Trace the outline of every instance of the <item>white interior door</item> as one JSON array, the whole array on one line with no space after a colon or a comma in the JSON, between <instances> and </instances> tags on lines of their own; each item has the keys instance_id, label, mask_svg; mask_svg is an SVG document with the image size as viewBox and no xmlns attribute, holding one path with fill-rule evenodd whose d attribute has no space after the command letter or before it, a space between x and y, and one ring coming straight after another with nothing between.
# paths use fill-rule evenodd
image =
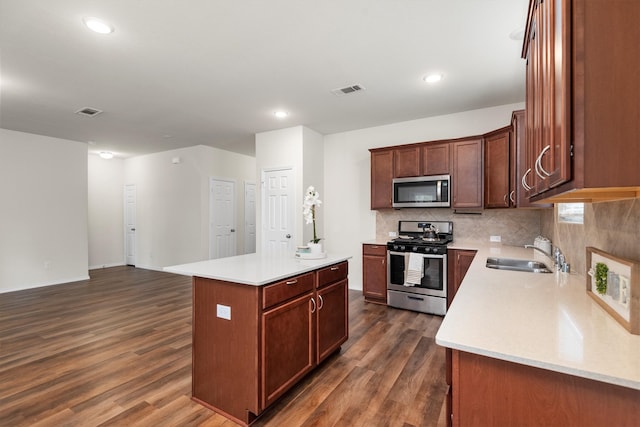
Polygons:
<instances>
[{"instance_id":1,"label":"white interior door","mask_svg":"<svg viewBox=\"0 0 640 427\"><path fill-rule=\"evenodd\" d=\"M256 252L256 187L255 183L251 183L245 182L245 189L244 218L245 226L244 231L245 249L244 253L252 253Z\"/></svg>"},{"instance_id":2,"label":"white interior door","mask_svg":"<svg viewBox=\"0 0 640 427\"><path fill-rule=\"evenodd\" d=\"M210 233L209 256L212 259L221 258L236 255L235 204L235 182L233 181L211 178L210 183Z\"/></svg>"},{"instance_id":3,"label":"white interior door","mask_svg":"<svg viewBox=\"0 0 640 427\"><path fill-rule=\"evenodd\" d=\"M294 222L295 208L294 203L295 199L294 192L295 190L293 168L273 170L267 170L263 172L263 185L264 187L262 203L263 209L263 226L264 230L263 247L264 251L293 251L294 233L295 220Z\"/></svg>"},{"instance_id":4,"label":"white interior door","mask_svg":"<svg viewBox=\"0 0 640 427\"><path fill-rule=\"evenodd\" d=\"M135 184L125 185L125 250L126 264L129 265L135 266L136 258L136 188Z\"/></svg>"}]
</instances>

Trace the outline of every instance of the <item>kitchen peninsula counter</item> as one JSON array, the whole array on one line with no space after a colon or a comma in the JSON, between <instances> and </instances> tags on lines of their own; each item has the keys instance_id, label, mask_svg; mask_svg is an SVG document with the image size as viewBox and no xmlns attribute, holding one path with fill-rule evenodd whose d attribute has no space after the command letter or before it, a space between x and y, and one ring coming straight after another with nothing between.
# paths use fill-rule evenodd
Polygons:
<instances>
[{"instance_id":1,"label":"kitchen peninsula counter","mask_svg":"<svg viewBox=\"0 0 640 427\"><path fill-rule=\"evenodd\" d=\"M450 245L450 249L472 249L478 251L436 335L436 343L453 350L453 397L454 421L458 407L458 422L462 423L470 421L464 415L475 417L483 410L493 417L504 414L508 405L516 405L519 390L528 387L532 389L524 400L543 400L546 393L556 392L557 382L552 388L536 390L541 379L548 377L565 385L571 384L565 393L567 402L547 403L549 408L585 404L575 394L589 391L592 400L613 399L605 404L617 408L620 416L637 416L640 411L640 336L631 334L587 295L585 275L556 272L549 274L490 269L485 267L487 257L495 257L538 260L553 268L552 260L532 249L496 244L480 244L471 242L455 241ZM514 389L509 388L509 372L513 372L515 377L527 371L527 382ZM492 410L490 401L502 391L513 394L503 402L505 408ZM469 403L473 398L467 387L471 387L469 379L475 374L473 386L485 401L481 406L479 402ZM569 420L585 408L581 407L572 412L570 408L560 409ZM539 424L545 414L543 410L537 418ZM594 404L588 410L599 412ZM544 422L558 422L557 417ZM456 374L460 383L456 391ZM473 418L488 421L497 419ZM529 385L539 380L535 387ZM620 396L625 396L623 400L616 400ZM480 391L485 386L491 388Z\"/></svg>"},{"instance_id":2,"label":"kitchen peninsula counter","mask_svg":"<svg viewBox=\"0 0 640 427\"><path fill-rule=\"evenodd\" d=\"M197 402L243 425L250 425L283 394L332 354L348 339L348 256L330 254L321 259L298 259L293 253L265 254L256 253L174 266L164 268L169 272L193 276L192 375L192 398Z\"/></svg>"}]
</instances>

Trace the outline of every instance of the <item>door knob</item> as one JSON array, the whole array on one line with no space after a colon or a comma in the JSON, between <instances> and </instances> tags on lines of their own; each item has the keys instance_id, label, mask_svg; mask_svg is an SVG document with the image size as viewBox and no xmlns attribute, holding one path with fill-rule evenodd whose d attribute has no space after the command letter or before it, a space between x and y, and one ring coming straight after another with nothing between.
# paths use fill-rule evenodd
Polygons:
<instances>
[{"instance_id":1,"label":"door knob","mask_svg":"<svg viewBox=\"0 0 640 427\"><path fill-rule=\"evenodd\" d=\"M135 231L136 229L135 228L131 228L130 232L131 231Z\"/></svg>"},{"instance_id":2,"label":"door knob","mask_svg":"<svg viewBox=\"0 0 640 427\"><path fill-rule=\"evenodd\" d=\"M291 237L290 233L289 235L288 233L285 237L288 239L292 238Z\"/></svg>"},{"instance_id":3,"label":"door knob","mask_svg":"<svg viewBox=\"0 0 640 427\"><path fill-rule=\"evenodd\" d=\"M235 229L230 229L230 232L235 232Z\"/></svg>"}]
</instances>

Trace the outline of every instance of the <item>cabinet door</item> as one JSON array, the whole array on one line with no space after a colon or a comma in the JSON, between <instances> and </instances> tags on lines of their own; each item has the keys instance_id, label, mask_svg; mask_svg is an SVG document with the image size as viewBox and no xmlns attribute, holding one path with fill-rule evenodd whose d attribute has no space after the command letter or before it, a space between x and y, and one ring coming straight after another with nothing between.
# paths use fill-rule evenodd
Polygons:
<instances>
[{"instance_id":1,"label":"cabinet door","mask_svg":"<svg viewBox=\"0 0 640 427\"><path fill-rule=\"evenodd\" d=\"M448 275L447 292L448 294L447 303L448 308L458 290L475 256L477 251L473 250L456 250L448 250Z\"/></svg>"},{"instance_id":2,"label":"cabinet door","mask_svg":"<svg viewBox=\"0 0 640 427\"><path fill-rule=\"evenodd\" d=\"M393 168L393 150L388 150L384 151L371 151L371 209L392 208L392 190Z\"/></svg>"},{"instance_id":3,"label":"cabinet door","mask_svg":"<svg viewBox=\"0 0 640 427\"><path fill-rule=\"evenodd\" d=\"M471 139L467 140L457 141L452 143L452 185L453 189L452 208L482 208L483 190L482 149L482 139Z\"/></svg>"},{"instance_id":4,"label":"cabinet door","mask_svg":"<svg viewBox=\"0 0 640 427\"><path fill-rule=\"evenodd\" d=\"M444 175L450 173L450 153L451 145L448 143L439 143L437 144L427 144L422 147L422 175Z\"/></svg>"},{"instance_id":5,"label":"cabinet door","mask_svg":"<svg viewBox=\"0 0 640 427\"><path fill-rule=\"evenodd\" d=\"M484 171L485 175L484 190L484 202L486 208L507 208L511 206L511 199L516 200L511 194L511 133L509 129L504 129L499 132L490 134L485 137L485 164Z\"/></svg>"},{"instance_id":6,"label":"cabinet door","mask_svg":"<svg viewBox=\"0 0 640 427\"><path fill-rule=\"evenodd\" d=\"M394 149L394 170L393 175L395 178L408 177L415 177L420 175L420 146L412 146L410 147Z\"/></svg>"},{"instance_id":7,"label":"cabinet door","mask_svg":"<svg viewBox=\"0 0 640 427\"><path fill-rule=\"evenodd\" d=\"M265 408L275 400L312 369L314 365L313 342L313 321L315 301L312 302L313 293L308 293L289 302L262 313L262 364L261 368L262 378L262 391L261 396L262 408ZM233 339L227 344L232 345Z\"/></svg>"},{"instance_id":8,"label":"cabinet door","mask_svg":"<svg viewBox=\"0 0 640 427\"><path fill-rule=\"evenodd\" d=\"M377 302L386 304L387 292L387 276L386 253L386 248L381 245L363 245L363 294L366 300L372 302Z\"/></svg>"},{"instance_id":9,"label":"cabinet door","mask_svg":"<svg viewBox=\"0 0 640 427\"><path fill-rule=\"evenodd\" d=\"M317 333L316 337L317 361L319 363L336 350L348 339L348 295L347 280L343 280L334 284L322 289L317 292Z\"/></svg>"},{"instance_id":10,"label":"cabinet door","mask_svg":"<svg viewBox=\"0 0 640 427\"><path fill-rule=\"evenodd\" d=\"M531 180L526 184L532 187L531 194L538 194L557 186L571 179L571 105L569 0L548 0L536 4L532 10L527 41L527 69L526 73L527 83L526 103L528 112L527 117L527 138L533 138L528 143L532 149L531 170Z\"/></svg>"}]
</instances>

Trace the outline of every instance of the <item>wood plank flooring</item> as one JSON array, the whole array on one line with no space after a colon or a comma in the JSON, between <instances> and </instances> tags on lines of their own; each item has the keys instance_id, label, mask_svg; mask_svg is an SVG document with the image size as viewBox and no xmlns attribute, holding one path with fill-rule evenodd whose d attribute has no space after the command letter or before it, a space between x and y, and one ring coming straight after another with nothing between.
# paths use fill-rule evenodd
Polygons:
<instances>
[{"instance_id":1,"label":"wood plank flooring","mask_svg":"<svg viewBox=\"0 0 640 427\"><path fill-rule=\"evenodd\" d=\"M90 272L91 280L29 290L0 294L0 426L237 426L233 422L191 401L191 280L187 277L129 267L114 267ZM389 308L364 302L360 292L350 291L350 337L342 348L268 410L254 425L259 426L444 426L445 372L445 350L435 344L434 337L441 322L440 317Z\"/></svg>"}]
</instances>

